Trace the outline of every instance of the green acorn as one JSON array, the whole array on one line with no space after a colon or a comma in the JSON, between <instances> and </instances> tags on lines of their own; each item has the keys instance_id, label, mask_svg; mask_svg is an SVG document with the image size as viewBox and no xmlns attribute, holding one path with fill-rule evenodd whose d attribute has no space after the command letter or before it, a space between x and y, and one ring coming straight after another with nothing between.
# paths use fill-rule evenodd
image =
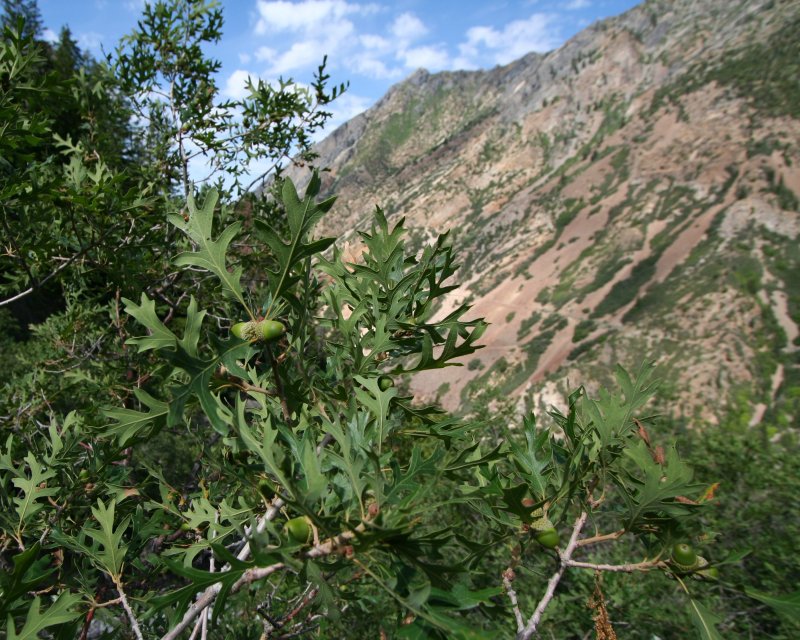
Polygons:
<instances>
[{"instance_id":1,"label":"green acorn","mask_svg":"<svg viewBox=\"0 0 800 640\"><path fill-rule=\"evenodd\" d=\"M693 572L708 566L708 561L701 556L698 556L690 545L685 543L677 543L673 548L671 558L672 565L681 572Z\"/></svg>"},{"instance_id":2,"label":"green acorn","mask_svg":"<svg viewBox=\"0 0 800 640\"><path fill-rule=\"evenodd\" d=\"M311 537L312 532L309 521L306 517L302 516L288 520L285 524L284 528L292 539L296 542L303 544L307 543Z\"/></svg>"},{"instance_id":3,"label":"green acorn","mask_svg":"<svg viewBox=\"0 0 800 640\"><path fill-rule=\"evenodd\" d=\"M700 578L708 580L715 581L719 580L719 571L716 567L712 566L710 567L704 568L697 571L696 574Z\"/></svg>"},{"instance_id":4,"label":"green acorn","mask_svg":"<svg viewBox=\"0 0 800 640\"><path fill-rule=\"evenodd\" d=\"M542 546L549 549L554 549L560 544L560 538L558 532L554 527L538 532L534 535L534 539Z\"/></svg>"},{"instance_id":5,"label":"green acorn","mask_svg":"<svg viewBox=\"0 0 800 640\"><path fill-rule=\"evenodd\" d=\"M266 320L242 322L233 325L231 329L231 333L238 338L252 342L260 341L267 342L277 339L284 334L286 330L284 325L280 321Z\"/></svg>"},{"instance_id":6,"label":"green acorn","mask_svg":"<svg viewBox=\"0 0 800 640\"><path fill-rule=\"evenodd\" d=\"M557 547L560 541L559 535L553 524L540 507L531 513L531 517L534 518L530 526L535 540L544 547L549 549L553 549Z\"/></svg>"}]
</instances>

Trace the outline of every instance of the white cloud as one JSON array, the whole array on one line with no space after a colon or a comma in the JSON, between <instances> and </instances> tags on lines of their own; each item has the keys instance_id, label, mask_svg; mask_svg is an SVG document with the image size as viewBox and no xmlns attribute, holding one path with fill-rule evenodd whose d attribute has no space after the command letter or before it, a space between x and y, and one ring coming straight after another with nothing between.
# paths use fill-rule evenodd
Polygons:
<instances>
[{"instance_id":1,"label":"white cloud","mask_svg":"<svg viewBox=\"0 0 800 640\"><path fill-rule=\"evenodd\" d=\"M449 67L449 57L446 51L440 46L421 46L400 52L400 56L404 62L406 67L414 69L420 68L424 68L428 70L440 70Z\"/></svg>"},{"instance_id":2,"label":"white cloud","mask_svg":"<svg viewBox=\"0 0 800 640\"><path fill-rule=\"evenodd\" d=\"M344 0L304 0L299 2L259 0L257 4L258 19L254 28L257 35L276 35L287 33L292 38L290 47L280 53L268 47L261 47L256 53L256 59L267 62L270 66L265 70L265 75L276 76L319 65L326 54L333 60L341 61L358 43L355 26L348 17L366 16L380 9L377 5L352 3Z\"/></svg>"},{"instance_id":3,"label":"white cloud","mask_svg":"<svg viewBox=\"0 0 800 640\"><path fill-rule=\"evenodd\" d=\"M255 51L254 55L256 60L263 62L270 62L274 61L277 57L277 52L275 49L265 46L261 46Z\"/></svg>"},{"instance_id":4,"label":"white cloud","mask_svg":"<svg viewBox=\"0 0 800 640\"><path fill-rule=\"evenodd\" d=\"M492 27L482 26L473 27L468 30L466 41L459 45L460 56L455 60L456 66L464 68L473 68L477 66L485 66L489 60L497 64L506 64L532 51L544 52L556 48L560 43L556 26L557 17L551 14L535 13L525 20L518 20L507 24L500 30Z\"/></svg>"},{"instance_id":5,"label":"white cloud","mask_svg":"<svg viewBox=\"0 0 800 640\"><path fill-rule=\"evenodd\" d=\"M267 71L268 75L282 75L300 69L318 66L326 54L333 59L340 59L344 57L346 51L355 39L353 36L354 26L346 20L339 28L326 35L296 41L284 52L267 59L271 66Z\"/></svg>"},{"instance_id":6,"label":"white cloud","mask_svg":"<svg viewBox=\"0 0 800 640\"><path fill-rule=\"evenodd\" d=\"M590 0L572 0L566 4L565 7L568 10L576 10L586 8L590 6L591 4Z\"/></svg>"},{"instance_id":7,"label":"white cloud","mask_svg":"<svg viewBox=\"0 0 800 640\"><path fill-rule=\"evenodd\" d=\"M354 57L348 61L348 66L353 70L366 76L378 79L397 79L403 76L403 72L400 68L391 67L376 57L370 57L362 54Z\"/></svg>"},{"instance_id":8,"label":"white cloud","mask_svg":"<svg viewBox=\"0 0 800 640\"><path fill-rule=\"evenodd\" d=\"M86 32L80 34L77 39L80 49L87 50L98 52L101 48L103 35L96 32Z\"/></svg>"},{"instance_id":9,"label":"white cloud","mask_svg":"<svg viewBox=\"0 0 800 640\"><path fill-rule=\"evenodd\" d=\"M404 74L403 68L390 64L390 60L398 59L399 55L398 41L394 38L387 38L373 34L366 34L358 36L357 46L353 47L346 59L347 68L371 78L382 79L400 79Z\"/></svg>"},{"instance_id":10,"label":"white cloud","mask_svg":"<svg viewBox=\"0 0 800 640\"><path fill-rule=\"evenodd\" d=\"M349 3L344 0L304 0L300 2L292 2L284 0L271 1L259 0L257 7L259 18L255 27L256 34L264 34L270 31L295 31L306 32L341 21L346 15L364 15L378 11L377 5L371 4L362 5L353 3Z\"/></svg>"},{"instance_id":11,"label":"white cloud","mask_svg":"<svg viewBox=\"0 0 800 640\"><path fill-rule=\"evenodd\" d=\"M396 17L389 28L392 37L390 42L393 49L395 59L402 61L405 67L414 69L422 67L427 69L436 70L447 68L450 62L450 58L444 46L440 44L411 47L412 43L424 37L429 31L425 24L414 14L407 12ZM375 77L391 77L398 74L396 69L391 71L387 68L388 74Z\"/></svg>"},{"instance_id":12,"label":"white cloud","mask_svg":"<svg viewBox=\"0 0 800 640\"><path fill-rule=\"evenodd\" d=\"M410 13L403 13L395 19L390 29L393 36L403 44L411 42L420 38L428 33L428 29L419 18Z\"/></svg>"},{"instance_id":13,"label":"white cloud","mask_svg":"<svg viewBox=\"0 0 800 640\"><path fill-rule=\"evenodd\" d=\"M290 71L312 65L319 62L328 50L316 41L309 40L294 43L289 49L272 60L272 65L269 71L272 74L283 74Z\"/></svg>"},{"instance_id":14,"label":"white cloud","mask_svg":"<svg viewBox=\"0 0 800 640\"><path fill-rule=\"evenodd\" d=\"M229 98L236 100L240 100L248 95L246 87L246 82L253 74L245 70L238 69L231 73L228 77L222 90L222 94Z\"/></svg>"},{"instance_id":15,"label":"white cloud","mask_svg":"<svg viewBox=\"0 0 800 640\"><path fill-rule=\"evenodd\" d=\"M367 34L359 36L359 43L366 49L376 53L385 53L391 50L391 42L386 38L376 35Z\"/></svg>"},{"instance_id":16,"label":"white cloud","mask_svg":"<svg viewBox=\"0 0 800 640\"><path fill-rule=\"evenodd\" d=\"M393 9L390 3L375 4L375 0L255 0L252 21L254 41L239 55L242 68L253 67L252 60L260 64L259 76L271 78L310 74L327 54L330 62L329 71L336 76L355 74L380 80L396 80L407 74L408 70L422 67L430 70L483 68L512 61L531 51L546 51L560 45L559 14L538 12L527 18L499 25L474 26L467 31L458 46L437 38L433 40L433 29L412 12ZM576 6L590 0L564 0ZM381 21L369 19L380 12ZM236 93L235 85L231 85L230 92Z\"/></svg>"},{"instance_id":17,"label":"white cloud","mask_svg":"<svg viewBox=\"0 0 800 640\"><path fill-rule=\"evenodd\" d=\"M59 37L57 33L53 30L49 28L45 28L42 33L42 36L44 40L52 44L59 42Z\"/></svg>"}]
</instances>

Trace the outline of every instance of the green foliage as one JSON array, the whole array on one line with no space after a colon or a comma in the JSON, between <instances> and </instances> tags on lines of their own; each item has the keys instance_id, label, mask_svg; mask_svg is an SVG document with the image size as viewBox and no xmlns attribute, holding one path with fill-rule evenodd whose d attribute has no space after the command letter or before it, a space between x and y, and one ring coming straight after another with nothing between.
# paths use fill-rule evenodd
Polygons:
<instances>
[{"instance_id":1,"label":"green foliage","mask_svg":"<svg viewBox=\"0 0 800 640\"><path fill-rule=\"evenodd\" d=\"M175 639L207 624L215 637L289 636L478 638L551 632L561 616L581 631L593 625L586 612L543 590L546 576L589 599L595 569L655 573L655 585L686 608L675 625L684 633L692 620L707 638L725 624L724 604L701 574L668 561L675 542L705 539L707 484L698 484L675 448L652 443L646 406L655 390L651 366L615 371L616 387L591 394L580 386L566 398L566 412L551 412L552 429L495 411L569 321L556 313L539 322L539 333L523 344L524 367L501 358L475 381L487 387L473 407L488 420L459 418L417 401L404 390L412 374L471 363L487 325L464 305L437 314L459 268L447 233L424 245L406 239L404 223L377 208L358 261L348 262L332 238L319 237L317 226L334 205L315 171L302 195L278 175L267 194L248 193L247 164L254 159L310 158L309 138L329 115L322 110L344 87L327 92L324 60L312 86L251 84L243 102L221 102L213 77L219 63L204 56L204 46L221 39L222 13L214 2L172 0L148 4L136 31L123 41L110 68L90 61L64 31L58 47L49 50L30 33L6 25L0 50L1 203L8 247L0 268L3 387L0 416L5 429L0 448L0 628L7 638L86 637L97 619L108 635ZM752 584L750 597L792 618L797 599L769 569ZM208 155L218 185L193 185L189 174L195 154ZM231 328L241 322L280 322L268 341ZM580 199L551 203L561 229L585 206ZM399 120L382 143L395 146L408 136L408 121ZM602 136L621 125L622 106L611 102ZM613 157L614 176L625 172L627 149ZM535 316L522 323L521 338L541 319ZM594 330L592 320L579 323L576 335ZM724 584L744 598L739 582ZM626 618L642 614L628 603Z\"/></svg>"},{"instance_id":2,"label":"green foliage","mask_svg":"<svg viewBox=\"0 0 800 640\"><path fill-rule=\"evenodd\" d=\"M776 194L778 201L777 203L780 208L789 211L800 211L800 200L796 194L788 187L784 183L783 177L781 177L778 182L771 187L771 191Z\"/></svg>"},{"instance_id":3,"label":"green foliage","mask_svg":"<svg viewBox=\"0 0 800 640\"><path fill-rule=\"evenodd\" d=\"M726 620L724 636L740 637L752 634L775 638L794 638L799 630L796 586L800 568L793 546L800 529L798 502L798 470L797 442L791 437L770 443L763 436L768 426L754 430L744 426L728 423L710 432L681 434L680 442L688 460L694 462L704 482L720 482L710 508L703 511L700 522L703 530L716 533L716 554L721 558L738 550L750 551L741 560L720 567L721 579L727 584L747 584L747 594L739 593L715 598L717 614ZM779 597L780 601L765 608L752 600L754 592ZM768 598L755 598L764 604Z\"/></svg>"},{"instance_id":4,"label":"green foliage","mask_svg":"<svg viewBox=\"0 0 800 640\"><path fill-rule=\"evenodd\" d=\"M652 254L636 264L628 277L614 284L607 295L592 311L592 318L604 317L613 313L633 301L637 295L641 286L652 278L659 255Z\"/></svg>"},{"instance_id":5,"label":"green foliage","mask_svg":"<svg viewBox=\"0 0 800 640\"><path fill-rule=\"evenodd\" d=\"M291 80L280 80L277 86L247 79L248 96L241 100L220 101L214 74L220 69L220 62L205 55L204 45L218 42L222 36L223 14L216 2L184 0L163 0L146 4L136 30L122 41L116 56L116 71L121 79L122 89L131 97L133 112L149 124L146 136L151 181L170 191L179 184L185 197L190 195L190 165L206 158L208 179L218 176L217 187L223 188L223 177L232 184L225 186L238 195L247 191L294 154L300 162L314 159L309 149L311 138L331 115L323 108L347 88L343 84L327 94L324 60L310 86L304 87ZM248 183L244 183L251 162L266 160L271 167Z\"/></svg>"},{"instance_id":6,"label":"green foliage","mask_svg":"<svg viewBox=\"0 0 800 640\"><path fill-rule=\"evenodd\" d=\"M534 311L529 317L522 320L518 329L517 335L517 339L520 340L529 334L531 329L541 318L541 313Z\"/></svg>"},{"instance_id":7,"label":"green foliage","mask_svg":"<svg viewBox=\"0 0 800 640\"><path fill-rule=\"evenodd\" d=\"M572 342L579 342L583 340L597 328L597 325L595 321L590 319L584 319L577 324L572 338Z\"/></svg>"},{"instance_id":8,"label":"green foliage","mask_svg":"<svg viewBox=\"0 0 800 640\"><path fill-rule=\"evenodd\" d=\"M577 215L585 205L585 203L582 198L569 198L564 201L565 210L555 219L555 224L558 236L563 230Z\"/></svg>"},{"instance_id":9,"label":"green foliage","mask_svg":"<svg viewBox=\"0 0 800 640\"><path fill-rule=\"evenodd\" d=\"M14 30L19 28L19 32L24 39L35 38L41 36L42 30L42 23L41 14L35 0L3 0L2 11L2 15L0 15L0 29L4 29L8 28Z\"/></svg>"},{"instance_id":10,"label":"green foliage","mask_svg":"<svg viewBox=\"0 0 800 640\"><path fill-rule=\"evenodd\" d=\"M66 623L70 622L80 615L73 607L80 601L80 597L63 591L52 604L45 611L40 611L41 601L40 596L35 596L28 610L24 625L18 633L13 622L7 626L7 638L11 640L24 640L38 638L40 632L47 628L55 626L62 626Z\"/></svg>"},{"instance_id":11,"label":"green foliage","mask_svg":"<svg viewBox=\"0 0 800 640\"><path fill-rule=\"evenodd\" d=\"M795 35L800 25L800 18L794 17L772 34L767 42L754 44L744 47L741 51L726 57L720 65L710 70L704 81L714 80L724 85L730 85L741 95L752 101L756 107L763 110L770 115L788 115L796 119L800 116L799 104L800 96L800 62L800 46Z\"/></svg>"},{"instance_id":12,"label":"green foliage","mask_svg":"<svg viewBox=\"0 0 800 640\"><path fill-rule=\"evenodd\" d=\"M675 499L696 490L684 465L671 453L663 464L653 461L631 418L652 392L645 369L633 380L620 370L621 394L591 400L579 391L571 397L569 416L555 416L568 440L562 443L527 420L524 442L481 450L476 425L441 417L431 408L414 407L392 387L380 389L381 370L406 373L441 367L474 350L485 324L462 320L466 306L437 322L427 320L436 299L453 288L447 281L457 270L444 235L415 258L404 253L402 222L391 227L379 209L372 232L361 234L367 247L360 264L345 264L336 249L330 259L320 257L330 241L308 242L314 226L333 201L315 201L319 182L315 177L301 200L288 180L283 189L291 242L266 234L263 245L279 266L269 277L265 307L282 304L289 335L260 349L236 338L225 339L203 327L204 313L193 298L186 309L182 339L159 319L154 302L143 294L140 305L125 300L126 310L149 331L128 343L162 358L165 401L139 390L137 395L149 410L112 409L113 423L94 432L99 446L113 458L126 448L145 449L160 430L182 427L199 438L206 423L220 434L213 464L201 476L201 488L186 491L179 500L157 470L144 467L145 491L131 490L132 468L84 506L91 517L68 528L46 498L61 494L49 481L72 473L72 461L53 464L52 457L65 447L57 429L51 429L51 461L47 466L33 452L16 464L14 437L8 443L2 467L15 476L17 517L11 530L18 541L37 535L71 553L57 578L67 584L93 567L109 576L121 595L130 589L143 606L141 619L178 629L194 594L221 582L214 606L215 617L221 618L242 586L290 566L298 572L283 577L287 597L303 593L304 579L316 585L319 609L330 615L338 608L328 586L362 571L402 610L410 611L420 628L458 638L475 635L454 613L472 610L486 601L469 581L445 588L459 572L455 559L472 557L470 547L426 518L430 487L446 481L461 487L454 498L488 520L483 544L493 547L518 534L532 512L519 501L527 493L558 522L601 505L592 496L601 478L615 487L626 509L616 510L616 526L636 535L689 516L696 509ZM229 226L220 241L213 241L214 192L199 208L189 201L188 220L175 220L198 248L177 258L186 266L207 271L241 306L253 294L242 289L239 273L228 268L230 248L241 227ZM179 535L143 566L134 554L155 527L181 531L183 521L197 533L188 547ZM287 517L309 516L316 535L311 546L284 538L274 522L281 511ZM154 593L137 586L140 573L156 572L169 585L180 576L192 585ZM224 548L248 537L253 556L234 557ZM205 566L211 553L231 568L214 573ZM324 291L315 286L317 270L332 279ZM319 560L326 563L328 577L311 577ZM264 483L271 498L266 504L256 484Z\"/></svg>"}]
</instances>

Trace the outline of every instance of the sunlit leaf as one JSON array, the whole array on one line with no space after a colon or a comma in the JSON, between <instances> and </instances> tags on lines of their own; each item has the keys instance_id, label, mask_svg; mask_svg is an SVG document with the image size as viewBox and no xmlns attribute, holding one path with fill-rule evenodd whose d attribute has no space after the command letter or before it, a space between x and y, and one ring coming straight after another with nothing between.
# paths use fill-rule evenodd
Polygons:
<instances>
[{"instance_id":1,"label":"sunlit leaf","mask_svg":"<svg viewBox=\"0 0 800 640\"><path fill-rule=\"evenodd\" d=\"M196 204L193 194L189 194L187 205L188 211L188 220L177 214L170 214L169 221L187 235L198 246L195 251L182 253L175 258L175 264L179 266L192 266L207 270L217 276L225 294L238 301L243 307L247 308L240 283L242 272L241 266L237 266L232 271L227 268L226 256L230 243L237 235L241 228L241 223L235 222L223 230L217 240L212 239L214 212L219 197L217 190L210 190L201 207Z\"/></svg>"}]
</instances>

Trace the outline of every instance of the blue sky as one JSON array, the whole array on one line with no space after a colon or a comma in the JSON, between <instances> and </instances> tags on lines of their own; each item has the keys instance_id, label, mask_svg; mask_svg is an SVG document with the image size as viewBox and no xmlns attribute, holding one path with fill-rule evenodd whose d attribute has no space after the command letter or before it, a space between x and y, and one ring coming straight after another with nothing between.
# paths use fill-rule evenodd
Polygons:
<instances>
[{"instance_id":1,"label":"blue sky","mask_svg":"<svg viewBox=\"0 0 800 640\"><path fill-rule=\"evenodd\" d=\"M510 62L531 51L542 52L553 49L596 20L621 13L639 3L635 0L520 0L514 1L438 0L222 0L225 20L223 40L209 51L223 63L218 82L225 96L240 97L248 74L271 82L281 77L309 83L324 54L328 54L328 70L334 83L350 81L349 91L334 105L335 118L327 131L369 107L393 85L422 66L430 71L489 68ZM144 0L38 0L44 24L52 37L67 24L81 47L99 57L103 49L111 52L121 37L135 28Z\"/></svg>"}]
</instances>

